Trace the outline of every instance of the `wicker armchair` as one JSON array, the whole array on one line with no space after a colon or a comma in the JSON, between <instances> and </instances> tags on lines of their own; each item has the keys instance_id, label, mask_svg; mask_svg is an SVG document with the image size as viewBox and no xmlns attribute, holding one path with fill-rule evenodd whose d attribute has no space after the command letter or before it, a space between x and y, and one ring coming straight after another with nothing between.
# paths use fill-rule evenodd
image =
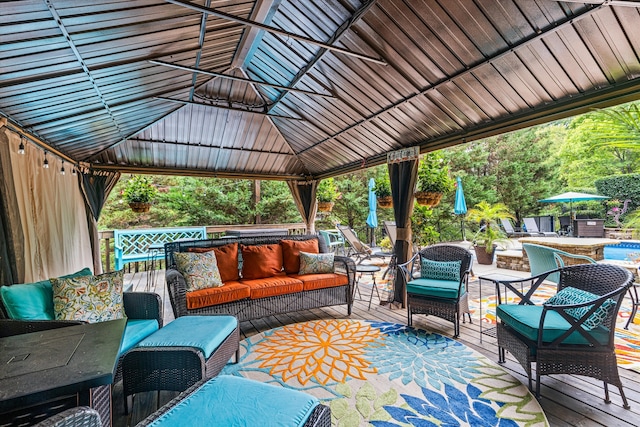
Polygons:
<instances>
[{"instance_id":1,"label":"wicker armchair","mask_svg":"<svg viewBox=\"0 0 640 427\"><path fill-rule=\"evenodd\" d=\"M536 361L536 396L540 397L540 376L551 374L573 374L589 376L604 381L605 402L609 403L608 383L619 387L624 408L629 408L618 372L614 343L615 321L623 299L633 280L632 274L626 270L617 266L605 264L584 264L555 269L527 279L499 283L497 288L504 287L521 298L520 304L500 304L497 309L497 316L500 320L497 327L497 335L499 351L499 363L505 363L505 351L509 351L525 369L528 377L529 387L532 391L532 363ZM555 301L535 306L530 299L542 282L555 273L559 273L558 293ZM566 296L582 292L581 298ZM562 290L565 296L558 299Z\"/></svg>"},{"instance_id":2,"label":"wicker armchair","mask_svg":"<svg viewBox=\"0 0 640 427\"><path fill-rule=\"evenodd\" d=\"M420 314L433 315L454 323L454 338L458 337L460 329L459 319L466 313L471 324L471 318L468 306L468 279L472 264L472 254L467 250L458 246L443 244L427 246L406 263L398 265L406 283L407 295L408 325L412 326L412 314ZM454 280L433 280L419 276L423 263L428 260L438 263L460 261L459 271Z\"/></svg>"},{"instance_id":3,"label":"wicker armchair","mask_svg":"<svg viewBox=\"0 0 640 427\"><path fill-rule=\"evenodd\" d=\"M101 427L102 425L99 413L94 409L84 406L71 408L52 416L35 425L34 427Z\"/></svg>"}]
</instances>

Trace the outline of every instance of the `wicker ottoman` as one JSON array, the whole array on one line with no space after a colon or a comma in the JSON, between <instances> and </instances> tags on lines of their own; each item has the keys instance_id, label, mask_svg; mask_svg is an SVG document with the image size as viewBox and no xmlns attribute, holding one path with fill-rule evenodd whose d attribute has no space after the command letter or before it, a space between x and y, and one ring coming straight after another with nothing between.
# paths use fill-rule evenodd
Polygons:
<instances>
[{"instance_id":1,"label":"wicker ottoman","mask_svg":"<svg viewBox=\"0 0 640 427\"><path fill-rule=\"evenodd\" d=\"M135 393L158 390L183 391L199 381L216 376L235 354L236 363L239 355L239 332L237 319L232 316L186 316L178 318L141 341L125 355L122 362L123 376L123 391L125 403L125 413L128 413L128 398Z\"/></svg>"},{"instance_id":2,"label":"wicker ottoman","mask_svg":"<svg viewBox=\"0 0 640 427\"><path fill-rule=\"evenodd\" d=\"M161 427L184 426L196 427L225 426L295 427L331 427L331 412L328 406L320 404L317 398L299 391L229 375L221 375L213 379L201 381L184 392L138 424L137 427Z\"/></svg>"}]
</instances>

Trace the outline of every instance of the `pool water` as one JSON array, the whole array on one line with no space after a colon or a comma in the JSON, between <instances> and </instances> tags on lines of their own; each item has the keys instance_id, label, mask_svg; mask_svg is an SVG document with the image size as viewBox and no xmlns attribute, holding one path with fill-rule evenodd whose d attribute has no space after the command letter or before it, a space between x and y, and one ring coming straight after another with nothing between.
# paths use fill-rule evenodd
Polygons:
<instances>
[{"instance_id":1,"label":"pool water","mask_svg":"<svg viewBox=\"0 0 640 427\"><path fill-rule=\"evenodd\" d=\"M629 261L640 257L640 241L624 241L620 243L615 245L606 245L604 248L604 259L615 260L622 260Z\"/></svg>"}]
</instances>

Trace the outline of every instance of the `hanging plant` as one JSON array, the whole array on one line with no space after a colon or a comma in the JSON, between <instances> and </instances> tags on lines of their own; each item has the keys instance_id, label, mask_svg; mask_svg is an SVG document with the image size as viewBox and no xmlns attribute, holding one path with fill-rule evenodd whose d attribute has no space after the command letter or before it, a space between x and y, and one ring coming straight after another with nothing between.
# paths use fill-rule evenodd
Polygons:
<instances>
[{"instance_id":1,"label":"hanging plant","mask_svg":"<svg viewBox=\"0 0 640 427\"><path fill-rule=\"evenodd\" d=\"M374 190L376 194L377 202L379 207L384 208L389 208L393 206L393 202L392 197L390 181L387 173L375 179L376 180Z\"/></svg>"},{"instance_id":2,"label":"hanging plant","mask_svg":"<svg viewBox=\"0 0 640 427\"><path fill-rule=\"evenodd\" d=\"M418 204L433 208L439 204L444 194L454 190L455 182L449 175L449 168L445 163L442 155L435 153L429 153L423 157L420 163L418 171L418 190L414 195Z\"/></svg>"},{"instance_id":3,"label":"hanging plant","mask_svg":"<svg viewBox=\"0 0 640 427\"><path fill-rule=\"evenodd\" d=\"M321 181L317 187L316 196L318 203L318 210L322 212L329 212L331 211L338 196L338 192L333 178L329 178Z\"/></svg>"},{"instance_id":4,"label":"hanging plant","mask_svg":"<svg viewBox=\"0 0 640 427\"><path fill-rule=\"evenodd\" d=\"M151 182L150 178L139 175L134 175L128 181L122 194L125 200L134 212L141 213L145 213L149 211L153 201L158 192Z\"/></svg>"}]
</instances>

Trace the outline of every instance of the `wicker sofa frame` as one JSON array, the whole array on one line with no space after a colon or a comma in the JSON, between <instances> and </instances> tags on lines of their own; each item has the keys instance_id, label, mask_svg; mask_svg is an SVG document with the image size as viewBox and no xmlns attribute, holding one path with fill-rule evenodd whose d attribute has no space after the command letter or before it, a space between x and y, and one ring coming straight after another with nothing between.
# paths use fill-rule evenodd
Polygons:
<instances>
[{"instance_id":1,"label":"wicker sofa frame","mask_svg":"<svg viewBox=\"0 0 640 427\"><path fill-rule=\"evenodd\" d=\"M145 427L150 425L157 419L166 413L170 411L181 402L199 389L206 380L202 380L189 388L167 403L155 412L136 425L136 427ZM314 409L304 425L304 427L331 427L331 410L326 406L319 403Z\"/></svg>"},{"instance_id":2,"label":"wicker sofa frame","mask_svg":"<svg viewBox=\"0 0 640 427\"><path fill-rule=\"evenodd\" d=\"M540 376L552 374L571 374L587 376L604 381L605 402L610 403L608 384L617 385L625 408L629 408L618 371L614 342L616 318L626 292L632 284L633 276L629 271L617 266L605 264L582 264L549 271L536 276L520 280L497 282L498 296L500 301L500 287L506 287L517 294L519 289L525 289L527 293L521 296L520 305L533 305L529 298L548 276L559 273L558 291L568 287L573 287L593 293L599 297L595 302L570 305L544 305L540 323L537 342L525 337L500 320L497 326L497 335L499 351L499 363L505 363L505 351L509 351L522 366L527 374L529 388L533 393L532 382L532 363L536 363L535 373L536 379L535 396L540 398ZM588 344L567 344L563 342L570 333L579 333L589 340L588 333L581 326L585 319L609 298L616 302L615 308L611 309L602 325L608 332L608 340L603 345L592 338ZM588 313L574 324L570 330L551 342L543 341L542 333L546 312L554 310L569 320L570 316L565 310L590 304L592 307Z\"/></svg>"},{"instance_id":3,"label":"wicker sofa frame","mask_svg":"<svg viewBox=\"0 0 640 427\"><path fill-rule=\"evenodd\" d=\"M454 323L454 338L458 338L460 331L460 317L464 320L464 313L468 315L470 324L472 322L468 302L468 279L471 268L472 256L469 251L458 246L443 244L434 244L423 249L406 263L398 265L403 274L405 285L414 278L415 273L419 273L421 259L427 259L440 262L453 261L461 261L460 274L460 280L457 298L436 298L407 292L408 325L412 327L412 320L413 314L419 314L432 315Z\"/></svg>"},{"instance_id":4,"label":"wicker sofa frame","mask_svg":"<svg viewBox=\"0 0 640 427\"><path fill-rule=\"evenodd\" d=\"M186 284L182 275L177 271L173 253L178 252L184 252L191 248L217 247L236 242L245 245L255 245L274 244L282 240L302 240L317 239L321 254L329 251L324 240L316 235L289 235L281 236L231 237L226 238L184 241L173 242L165 244L166 274L166 281L170 300L175 318L187 315L204 315L227 314L236 316L239 321L252 320L274 315L329 306L347 304L348 315L351 314L353 299L352 291L355 283L355 263L351 258L335 255L334 264L336 272L347 275L349 284L328 288L304 291L288 294L257 299L246 299L195 309L188 309L186 301Z\"/></svg>"}]
</instances>

